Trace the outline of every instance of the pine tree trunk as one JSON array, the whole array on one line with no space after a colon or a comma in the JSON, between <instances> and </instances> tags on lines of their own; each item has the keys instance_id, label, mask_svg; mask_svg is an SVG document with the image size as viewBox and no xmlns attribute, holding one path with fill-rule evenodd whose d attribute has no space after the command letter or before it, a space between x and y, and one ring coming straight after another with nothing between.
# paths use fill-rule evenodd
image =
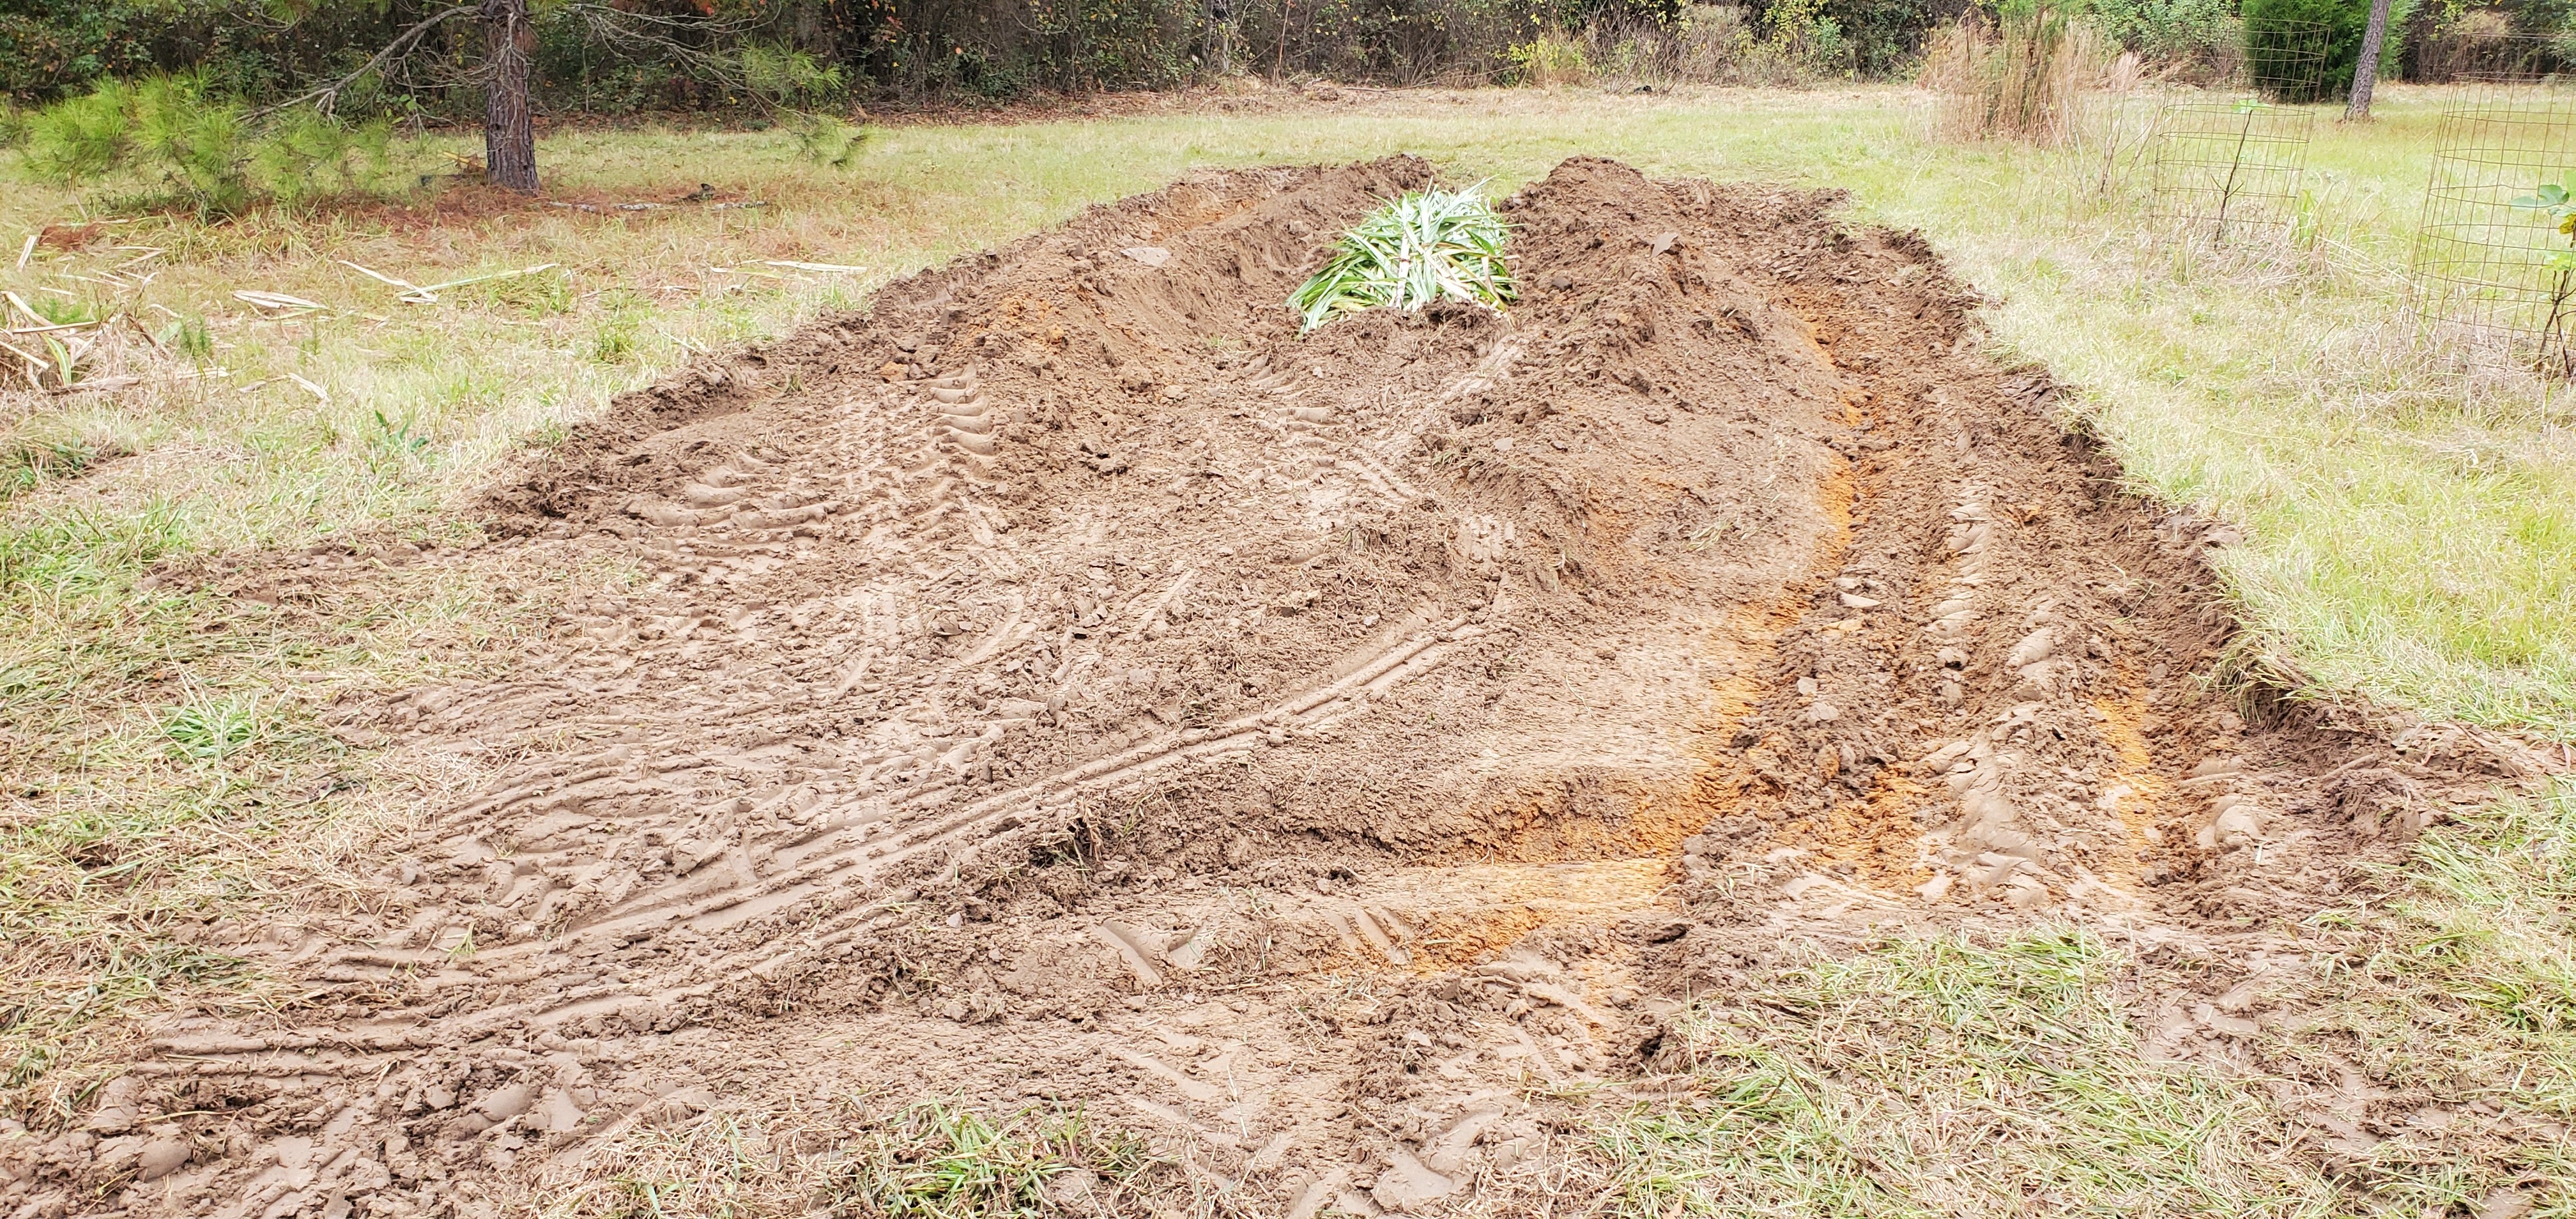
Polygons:
<instances>
[{"instance_id":1,"label":"pine tree trunk","mask_svg":"<svg viewBox=\"0 0 2576 1219\"><path fill-rule=\"evenodd\" d=\"M487 61L486 165L488 182L511 190L534 192L538 187L529 86L530 57L536 40L528 18L527 0L482 0L481 13L485 25Z\"/></svg>"},{"instance_id":2,"label":"pine tree trunk","mask_svg":"<svg viewBox=\"0 0 2576 1219\"><path fill-rule=\"evenodd\" d=\"M2347 119L2366 119L2370 117L2371 100L2391 9L2390 0L2373 0L2355 73L2346 114Z\"/></svg>"}]
</instances>

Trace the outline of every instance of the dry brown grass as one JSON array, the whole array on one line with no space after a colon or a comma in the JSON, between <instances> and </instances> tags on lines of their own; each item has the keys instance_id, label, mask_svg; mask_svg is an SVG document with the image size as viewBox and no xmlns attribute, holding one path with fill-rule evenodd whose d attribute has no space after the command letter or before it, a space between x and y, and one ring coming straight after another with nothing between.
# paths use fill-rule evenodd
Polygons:
<instances>
[{"instance_id":1,"label":"dry brown grass","mask_svg":"<svg viewBox=\"0 0 2576 1219\"><path fill-rule=\"evenodd\" d=\"M2075 143L2082 135L2087 112L2085 94L2135 80L2136 57L2124 55L2062 9L2042 7L2026 14L2010 14L1991 25L1974 11L1936 32L1927 48L1921 83L1937 96L1935 130L1941 138L1960 141L2010 139L2050 148Z\"/></svg>"}]
</instances>

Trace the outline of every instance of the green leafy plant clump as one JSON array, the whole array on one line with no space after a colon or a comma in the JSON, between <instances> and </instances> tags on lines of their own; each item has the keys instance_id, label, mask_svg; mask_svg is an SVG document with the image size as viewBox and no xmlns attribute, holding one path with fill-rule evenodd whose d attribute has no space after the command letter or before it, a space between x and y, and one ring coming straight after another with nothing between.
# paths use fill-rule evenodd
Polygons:
<instances>
[{"instance_id":1,"label":"green leafy plant clump","mask_svg":"<svg viewBox=\"0 0 2576 1219\"><path fill-rule=\"evenodd\" d=\"M2541 211L2554 231L2569 238L2571 243L2576 243L2576 173L2569 173L2563 182L2541 181L2532 194L2517 197L2509 202L2513 208Z\"/></svg>"},{"instance_id":2,"label":"green leafy plant clump","mask_svg":"<svg viewBox=\"0 0 2576 1219\"><path fill-rule=\"evenodd\" d=\"M2551 250L2541 262L2547 296L2548 311L2542 325L2536 370L2546 375L2564 378L2576 373L2576 353L2571 353L2568 340L2571 301L2576 301L2576 173L2569 173L2563 182L2540 181L2534 193L2510 200L2512 208L2538 211L2554 232L2569 239L2570 247Z\"/></svg>"},{"instance_id":3,"label":"green leafy plant clump","mask_svg":"<svg viewBox=\"0 0 2576 1219\"><path fill-rule=\"evenodd\" d=\"M62 101L27 116L18 126L26 167L42 178L71 185L123 175L149 193L157 193L207 214L229 214L268 200L292 207L320 196L369 189L388 172L392 126L381 120L354 127L309 109L293 109L262 117L213 94L203 77L180 73L133 82L109 81L87 95Z\"/></svg>"},{"instance_id":4,"label":"green leafy plant clump","mask_svg":"<svg viewBox=\"0 0 2576 1219\"><path fill-rule=\"evenodd\" d=\"M828 114L800 113L792 116L787 128L802 157L811 163L829 168L846 170L853 166L868 136L867 129Z\"/></svg>"},{"instance_id":5,"label":"green leafy plant clump","mask_svg":"<svg viewBox=\"0 0 2576 1219\"><path fill-rule=\"evenodd\" d=\"M1516 289L1503 253L1508 228L1475 186L1458 192L1430 190L1408 194L1369 215L1343 236L1333 257L1288 300L1299 315L1307 333L1344 314L1386 306L1413 311L1442 300L1500 309L1516 298Z\"/></svg>"},{"instance_id":6,"label":"green leafy plant clump","mask_svg":"<svg viewBox=\"0 0 2576 1219\"><path fill-rule=\"evenodd\" d=\"M870 1135L867 1152L853 1159L844 1172L845 1187L831 1191L864 1202L872 1213L895 1217L1033 1216L1058 1212L1049 1197L1048 1180L1067 1173L1095 1172L1113 1182L1134 1177L1151 1163L1141 1143L1091 1128L1078 1114L1023 1112L997 1124L957 1104L929 1099L912 1105Z\"/></svg>"}]
</instances>

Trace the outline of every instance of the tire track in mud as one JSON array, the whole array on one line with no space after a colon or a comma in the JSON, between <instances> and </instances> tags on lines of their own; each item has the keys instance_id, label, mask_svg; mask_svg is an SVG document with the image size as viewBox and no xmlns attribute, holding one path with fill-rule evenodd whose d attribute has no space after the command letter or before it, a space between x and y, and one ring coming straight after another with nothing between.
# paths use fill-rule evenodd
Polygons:
<instances>
[{"instance_id":1,"label":"tire track in mud","mask_svg":"<svg viewBox=\"0 0 2576 1219\"><path fill-rule=\"evenodd\" d=\"M426 1214L576 1182L649 1127L830 1090L925 1086L991 1105L1081 1102L1150 1133L1209 1213L1423 1212L1487 1203L1575 1092L1647 1089L1679 1005L1794 945L1850 944L1893 928L2079 917L2143 938L2211 938L2332 892L2351 858L2492 778L2469 747L2406 752L2316 718L2252 722L2190 680L2223 641L2197 525L2119 496L2113 470L2055 427L2046 378L1990 366L1966 329L1967 296L1908 235L1846 232L1826 196L1646 180L1624 166L1577 158L1506 204L1525 298L1508 319L1468 310L1353 318L1301 339L1275 303L1334 231L1430 171L1403 158L1360 167L1207 175L888 289L874 308L624 401L492 499L517 561L635 573L589 589L509 680L399 691L337 712L356 742L479 760L481 787L393 846L377 900L228 941L313 995L271 1021L175 1014L92 1145L26 1175L50 1188L134 1183L130 1214ZM167 1126L200 1149L144 1182L134 1168Z\"/></svg>"},{"instance_id":2,"label":"tire track in mud","mask_svg":"<svg viewBox=\"0 0 2576 1219\"><path fill-rule=\"evenodd\" d=\"M1807 599L1802 595L1744 610L1686 643L1719 673L1688 725L1697 767L1684 783L1635 795L1634 806L1616 818L1535 818L1499 852L1519 864L1482 864L1446 869L1408 869L1396 885L1417 895L1460 893L1481 895L1470 911L1443 920L1452 926L1440 949L1416 959L1388 953L1386 963L1428 973L1474 964L1476 958L1510 950L1533 933L1557 924L1601 924L1685 912L1677 887L1685 843L1717 819L1744 814L1753 775L1717 744L1735 734L1771 689L1778 637L1798 619ZM1829 464L1814 488L1816 514L1828 528L1815 544L1816 558L1796 583L1822 583L1849 544L1852 518L1861 492L1847 464ZM1812 324L1799 317L1806 352L1825 373L1836 376L1831 356L1813 342ZM1597 966L1626 973L1637 965L1634 951L1611 954ZM1841 423L1857 424L1862 418L1846 403Z\"/></svg>"}]
</instances>

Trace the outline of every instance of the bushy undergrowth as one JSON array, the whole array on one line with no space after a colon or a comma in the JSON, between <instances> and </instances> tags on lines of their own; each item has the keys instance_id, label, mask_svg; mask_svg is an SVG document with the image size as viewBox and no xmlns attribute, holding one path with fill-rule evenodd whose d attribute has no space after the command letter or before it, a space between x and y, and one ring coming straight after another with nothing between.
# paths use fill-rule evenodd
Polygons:
<instances>
[{"instance_id":1,"label":"bushy undergrowth","mask_svg":"<svg viewBox=\"0 0 2576 1219\"><path fill-rule=\"evenodd\" d=\"M1843 24L1815 0L1785 0L1765 13L1742 5L1693 3L1668 14L1625 12L1594 20L1576 30L1543 32L1506 50L1501 83L1537 86L1596 84L1612 86L1684 84L1784 86L1883 73L1896 58L1873 59L1845 34ZM1916 49L1910 41L1883 39L1870 45L1903 48L1901 55L1910 56Z\"/></svg>"},{"instance_id":2,"label":"bushy undergrowth","mask_svg":"<svg viewBox=\"0 0 2576 1219\"><path fill-rule=\"evenodd\" d=\"M2242 10L2248 78L2281 101L2301 103L2342 97L2351 86L2373 0L2245 0ZM2382 78L2394 79L2402 52L2403 37L2390 37L2383 45L2378 71ZM2417 6L2417 0L2392 0L2388 30L2403 32Z\"/></svg>"},{"instance_id":3,"label":"bushy undergrowth","mask_svg":"<svg viewBox=\"0 0 2576 1219\"><path fill-rule=\"evenodd\" d=\"M2226 78L2241 64L2243 47L2235 0L2087 0L2073 10L2104 36L2163 69L2166 74L2186 81L2208 81Z\"/></svg>"},{"instance_id":4,"label":"bushy undergrowth","mask_svg":"<svg viewBox=\"0 0 2576 1219\"><path fill-rule=\"evenodd\" d=\"M294 206L322 197L382 187L390 174L391 125L383 119L353 126L308 109L293 108L261 120L237 104L213 97L200 76L156 76L131 84L111 80L88 94L35 111L22 121L17 140L27 167L42 179L67 184L123 182L149 201L177 202L207 214L228 214L265 201Z\"/></svg>"},{"instance_id":5,"label":"bushy undergrowth","mask_svg":"<svg viewBox=\"0 0 2576 1219\"><path fill-rule=\"evenodd\" d=\"M532 90L542 112L630 113L655 110L836 109L848 102L1005 99L1036 93L1169 88L1234 73L1398 84L1589 80L1741 80L1896 75L1908 69L1938 8L1931 0L1766 0L1723 6L1645 0L1109 0L1077 5L1054 0L910 0L827 6L778 0L733 0L704 4L535 5ZM85 93L99 81L173 72L200 72L221 94L265 104L334 82L447 6L422 0L301 0L293 9L241 0L182 6L162 0L31 0L35 13L0 17L0 95L35 105ZM397 61L341 85L331 98L341 115L473 122L481 107L478 20L462 12L424 32Z\"/></svg>"},{"instance_id":6,"label":"bushy undergrowth","mask_svg":"<svg viewBox=\"0 0 2576 1219\"><path fill-rule=\"evenodd\" d=\"M1009 0L880 0L864 5L791 0L637 0L632 4L534 4L533 90L541 113L839 109L848 102L953 103L1120 89L1163 89L1239 74L1411 84L1711 81L1762 84L1911 75L1935 29L1968 12L1994 19L2018 0L1751 0L1731 5L1675 0ZM0 96L35 105L86 92L101 79L202 71L221 93L264 104L338 79L419 22L449 10L445 0L22 0L0 6ZM2331 94L2348 82L2370 0L2242 0L2179 0L2070 0L2061 6L2171 80L2228 80L2246 65L2248 23L2315 22L2331 29L2323 61L2306 55L2296 70ZM2397 4L2385 73L2489 70L2556 37L2549 64L2568 61L2568 0L2513 0L2500 8L2444 4L2440 20L2411 21L2420 0ZM422 35L402 62L350 82L333 98L344 115L475 122L483 104L476 63L484 34L468 10ZM2256 75L2285 69L2255 38ZM2472 36L2496 23L2518 37L2501 41Z\"/></svg>"}]
</instances>

